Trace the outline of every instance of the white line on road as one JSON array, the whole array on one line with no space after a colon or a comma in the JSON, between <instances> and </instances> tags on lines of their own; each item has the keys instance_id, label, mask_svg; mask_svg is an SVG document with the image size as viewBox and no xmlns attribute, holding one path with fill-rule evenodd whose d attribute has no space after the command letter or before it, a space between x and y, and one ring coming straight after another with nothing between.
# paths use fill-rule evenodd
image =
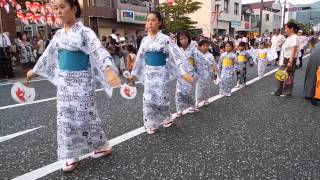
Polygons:
<instances>
[{"instance_id":1,"label":"white line on road","mask_svg":"<svg viewBox=\"0 0 320 180\"><path fill-rule=\"evenodd\" d=\"M22 82L26 80L26 78L21 78L19 79L13 79L13 81L8 83L0 83L0 86L11 85L17 82ZM47 81L47 79L35 79L37 80L32 80L29 82L36 82L43 81Z\"/></svg>"},{"instance_id":2,"label":"white line on road","mask_svg":"<svg viewBox=\"0 0 320 180\"><path fill-rule=\"evenodd\" d=\"M38 179L54 172L60 170L65 162L65 160L60 160L43 167L40 168L15 178L12 180L23 180L27 179L29 180ZM142 134L146 132L145 128L144 127L140 127L127 133L112 139L109 141L112 146L114 146L130 139ZM217 95L210 98L209 97L209 102L211 103L223 97L225 97L221 95ZM248 86L249 85L261 79L262 78L257 77L247 82ZM268 76L272 74L278 70L278 68L275 69L270 71L264 75L264 77ZM80 160L90 157L90 153L81 157L80 156ZM233 92L240 90L240 88L233 88L232 91ZM174 117L176 115L172 114L173 118Z\"/></svg>"},{"instance_id":3,"label":"white line on road","mask_svg":"<svg viewBox=\"0 0 320 180\"><path fill-rule=\"evenodd\" d=\"M28 133L36 130L40 128L42 128L42 126L39 127L23 131L8 135L0 137L0 143L14 138Z\"/></svg>"}]
</instances>

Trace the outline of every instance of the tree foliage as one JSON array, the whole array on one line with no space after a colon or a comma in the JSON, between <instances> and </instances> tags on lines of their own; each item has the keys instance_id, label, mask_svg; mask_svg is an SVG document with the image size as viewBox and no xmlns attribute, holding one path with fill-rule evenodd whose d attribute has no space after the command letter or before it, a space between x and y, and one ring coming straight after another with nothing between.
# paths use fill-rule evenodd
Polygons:
<instances>
[{"instance_id":1,"label":"tree foliage","mask_svg":"<svg viewBox=\"0 0 320 180\"><path fill-rule=\"evenodd\" d=\"M164 22L164 31L167 32L183 32L190 31L195 28L194 24L196 24L196 22L191 20L191 18L187 16L187 15L192 13L196 11L201 8L202 3L200 2L195 1L191 0L175 0L174 4L170 5L166 3L161 4L158 8L159 12L162 14Z\"/></svg>"}]
</instances>

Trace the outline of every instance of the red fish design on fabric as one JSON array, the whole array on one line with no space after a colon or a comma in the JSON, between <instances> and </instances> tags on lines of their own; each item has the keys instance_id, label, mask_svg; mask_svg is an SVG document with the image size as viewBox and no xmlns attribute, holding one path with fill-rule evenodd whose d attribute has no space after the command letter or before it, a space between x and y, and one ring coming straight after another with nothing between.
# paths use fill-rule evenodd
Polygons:
<instances>
[{"instance_id":1,"label":"red fish design on fabric","mask_svg":"<svg viewBox=\"0 0 320 180\"><path fill-rule=\"evenodd\" d=\"M18 89L17 91L16 89L16 95L18 98L20 100L24 102L26 101L25 96L25 91L24 91L19 88Z\"/></svg>"},{"instance_id":2,"label":"red fish design on fabric","mask_svg":"<svg viewBox=\"0 0 320 180\"><path fill-rule=\"evenodd\" d=\"M131 97L131 92L129 88L127 87L125 87L124 92L126 96Z\"/></svg>"},{"instance_id":3,"label":"red fish design on fabric","mask_svg":"<svg viewBox=\"0 0 320 180\"><path fill-rule=\"evenodd\" d=\"M19 87L17 91L16 90L16 95L20 101L21 100L23 102L27 102L25 101L31 97L32 96L30 96L26 98L26 96L25 91L20 89Z\"/></svg>"}]
</instances>

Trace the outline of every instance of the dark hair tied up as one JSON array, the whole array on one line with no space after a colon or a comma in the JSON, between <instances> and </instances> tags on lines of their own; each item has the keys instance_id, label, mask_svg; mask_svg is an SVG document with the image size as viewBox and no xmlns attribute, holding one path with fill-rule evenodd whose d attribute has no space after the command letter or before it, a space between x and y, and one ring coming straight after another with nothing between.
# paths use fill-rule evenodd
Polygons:
<instances>
[{"instance_id":1,"label":"dark hair tied up","mask_svg":"<svg viewBox=\"0 0 320 180\"><path fill-rule=\"evenodd\" d=\"M81 16L81 10L80 5L78 1L79 0L65 0L70 6L72 8L76 7L77 10L75 14L75 17L78 18Z\"/></svg>"},{"instance_id":2,"label":"dark hair tied up","mask_svg":"<svg viewBox=\"0 0 320 180\"><path fill-rule=\"evenodd\" d=\"M148 13L147 16L147 18L150 14L154 14L158 20L161 24L159 28L160 29L164 28L163 27L163 19L161 13L156 11L152 11Z\"/></svg>"}]
</instances>

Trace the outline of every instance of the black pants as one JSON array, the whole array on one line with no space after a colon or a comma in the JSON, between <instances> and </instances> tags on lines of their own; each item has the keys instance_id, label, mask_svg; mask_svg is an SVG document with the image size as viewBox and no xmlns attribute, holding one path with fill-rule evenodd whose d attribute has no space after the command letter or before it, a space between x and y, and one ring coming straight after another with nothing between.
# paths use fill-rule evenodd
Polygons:
<instances>
[{"instance_id":1,"label":"black pants","mask_svg":"<svg viewBox=\"0 0 320 180\"><path fill-rule=\"evenodd\" d=\"M294 60L291 68L287 67L288 65L289 59L284 58L284 65L279 68L283 70L286 69L287 69L288 76L292 78L292 84L289 85L284 82L286 81L278 81L278 88L275 94L279 96L279 95L284 94L288 95L292 95L292 93L294 82L295 67L296 61Z\"/></svg>"},{"instance_id":2,"label":"black pants","mask_svg":"<svg viewBox=\"0 0 320 180\"><path fill-rule=\"evenodd\" d=\"M300 69L303 65L303 59L304 53L304 49L302 49L300 50L301 56L299 58L299 67Z\"/></svg>"},{"instance_id":3,"label":"black pants","mask_svg":"<svg viewBox=\"0 0 320 180\"><path fill-rule=\"evenodd\" d=\"M5 48L4 50L4 48L0 48L0 78L10 78L14 77L13 66L12 68L11 58L9 54L9 49Z\"/></svg>"},{"instance_id":4,"label":"black pants","mask_svg":"<svg viewBox=\"0 0 320 180\"><path fill-rule=\"evenodd\" d=\"M280 58L280 51L277 51L277 55L278 55L277 59L274 61L278 62Z\"/></svg>"}]
</instances>

